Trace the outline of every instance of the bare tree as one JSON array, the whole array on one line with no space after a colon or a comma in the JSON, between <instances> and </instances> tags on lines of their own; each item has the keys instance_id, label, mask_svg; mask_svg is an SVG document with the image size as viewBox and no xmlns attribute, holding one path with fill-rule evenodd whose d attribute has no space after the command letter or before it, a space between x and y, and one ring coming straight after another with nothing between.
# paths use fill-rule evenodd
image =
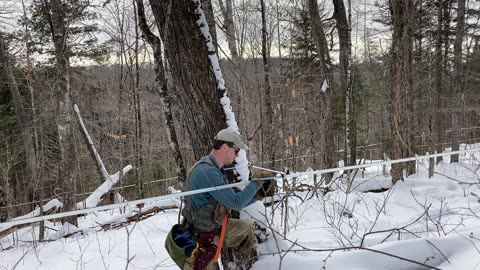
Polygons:
<instances>
[{"instance_id":1,"label":"bare tree","mask_svg":"<svg viewBox=\"0 0 480 270\"><path fill-rule=\"evenodd\" d=\"M143 168L142 147L142 140L143 136L142 121L141 98L140 91L140 79L139 56L140 52L139 47L140 34L139 33L139 25L137 15L137 6L134 0L132 0L132 4L134 11L135 38L134 39L134 48L133 52L134 56L134 64L135 70L134 75L132 79L132 83L133 111L135 128L134 145L134 151L135 161L137 168ZM137 187L137 198L145 198L144 183L144 177L141 173L143 170L136 169L135 172Z\"/></svg>"},{"instance_id":2,"label":"bare tree","mask_svg":"<svg viewBox=\"0 0 480 270\"><path fill-rule=\"evenodd\" d=\"M465 81L464 80L464 71L462 57L463 39L465 35L465 0L458 0L456 34L454 44L453 84L451 104L452 116L451 140L452 144L452 151L456 151L459 150L459 139L462 126L461 122L462 122L461 116L464 106L463 97ZM451 162L459 162L459 154L451 155Z\"/></svg>"},{"instance_id":3,"label":"bare tree","mask_svg":"<svg viewBox=\"0 0 480 270\"><path fill-rule=\"evenodd\" d=\"M319 60L319 75L323 83L320 90L320 102L319 106L321 109L320 116L320 125L319 130L321 133L318 151L320 155L320 163L323 168L327 168L334 167L335 163L334 158L334 143L333 128L332 105L333 91L334 87L333 83L332 65L323 24L320 15L317 0L308 0L309 12L311 19L311 26L314 43L316 48ZM331 180L331 176L328 176L326 180L327 184Z\"/></svg>"},{"instance_id":4,"label":"bare tree","mask_svg":"<svg viewBox=\"0 0 480 270\"><path fill-rule=\"evenodd\" d=\"M57 109L58 116L57 123L58 140L61 157L59 177L62 185L63 195L63 208L65 211L74 210L76 204L75 199L77 171L76 160L76 151L74 143L73 124L72 114L73 106L71 99L70 80L70 66L69 49L67 44L68 28L61 0L53 0L49 1L45 0L44 3L50 25L50 29L54 46L56 63L57 81L55 90L58 98ZM68 222L77 226L77 216L71 216L63 218L63 222Z\"/></svg>"},{"instance_id":5,"label":"bare tree","mask_svg":"<svg viewBox=\"0 0 480 270\"><path fill-rule=\"evenodd\" d=\"M337 23L336 27L338 31L340 50L339 56L341 85L342 90L345 94L345 157L344 157L346 166L354 165L356 162L356 124L354 108L353 95L352 53L351 30L351 7L349 10L347 20L347 14L344 2L343 0L333 0L334 8L334 17ZM351 5L351 0L347 0L350 7Z\"/></svg>"},{"instance_id":6,"label":"bare tree","mask_svg":"<svg viewBox=\"0 0 480 270\"><path fill-rule=\"evenodd\" d=\"M412 69L412 41L411 37L413 32L413 0L390 0L390 9L392 14L393 32L392 47L391 51L392 55L392 62L393 90L392 95L393 109L391 118L392 120L392 134L393 140L392 155L392 159L399 159L408 156L410 147L409 142L409 121L407 113L408 109L408 95L411 91L412 87L411 83ZM394 184L399 180L403 180L403 169L406 167L402 164L393 164L391 171L392 181Z\"/></svg>"},{"instance_id":7,"label":"bare tree","mask_svg":"<svg viewBox=\"0 0 480 270\"><path fill-rule=\"evenodd\" d=\"M435 35L435 45L434 68L434 88L430 94L430 109L429 124L430 150L433 154L437 149L436 144L442 142L438 140L442 139L441 138L440 134L443 134L443 130L439 129L441 120L437 112L440 107L440 99L439 97L442 92L442 45L442 37L443 15L443 4L444 0L438 0L437 17L437 23ZM435 162L435 158L429 158L429 177L432 177L434 173Z\"/></svg>"},{"instance_id":8,"label":"bare tree","mask_svg":"<svg viewBox=\"0 0 480 270\"><path fill-rule=\"evenodd\" d=\"M274 129L273 120L272 97L272 85L270 71L270 58L268 46L269 42L268 43L267 23L265 2L264 0L260 0L260 7L262 19L262 54L264 77L264 86L263 84L265 99L264 97L265 105L265 117L266 123L262 123L262 133L264 137L263 142L266 142L266 146L262 152L262 157L264 152L269 155L269 159L268 159L271 163L271 168L274 168L275 164L275 150Z\"/></svg>"},{"instance_id":9,"label":"bare tree","mask_svg":"<svg viewBox=\"0 0 480 270\"><path fill-rule=\"evenodd\" d=\"M218 0L219 5L222 13L223 19L223 25L222 27L225 32L228 45L231 55L232 59L235 64L239 64L239 57L237 47L237 43L234 24L233 15L233 0L225 0L225 5L223 0Z\"/></svg>"},{"instance_id":10,"label":"bare tree","mask_svg":"<svg viewBox=\"0 0 480 270\"><path fill-rule=\"evenodd\" d=\"M13 108L22 134L21 137L21 142L25 156L26 168L26 173L22 186L28 187L29 190L37 180L37 162L35 150L36 150L33 139L31 123L26 111L23 100L18 87L17 82L12 70L8 53L3 36L0 34L0 61L7 79Z\"/></svg>"}]
</instances>

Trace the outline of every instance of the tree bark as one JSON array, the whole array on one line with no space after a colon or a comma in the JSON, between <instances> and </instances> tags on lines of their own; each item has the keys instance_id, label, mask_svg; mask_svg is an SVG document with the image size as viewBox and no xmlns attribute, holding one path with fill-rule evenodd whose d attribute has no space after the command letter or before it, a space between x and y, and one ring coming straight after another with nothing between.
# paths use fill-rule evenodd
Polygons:
<instances>
[{"instance_id":1,"label":"tree bark","mask_svg":"<svg viewBox=\"0 0 480 270\"><path fill-rule=\"evenodd\" d=\"M322 168L331 168L335 166L334 155L335 157L335 151L333 129L332 104L334 84L333 86L332 65L328 49L323 23L320 17L317 0L308 0L309 12L311 19L312 34L319 59L319 74L323 83L320 90L320 103L319 105L321 109L320 118L320 125L319 130L323 133L319 141L320 163ZM326 183L330 182L332 175L327 173L326 178Z\"/></svg>"},{"instance_id":2,"label":"tree bark","mask_svg":"<svg viewBox=\"0 0 480 270\"><path fill-rule=\"evenodd\" d=\"M393 109L391 118L392 126L393 145L392 150L392 159L399 159L408 156L410 147L409 142L409 128L408 103L408 94L411 90L412 41L411 36L413 28L411 27L413 16L412 17L413 4L413 0L390 0L390 5L392 13L393 30L392 49L392 72L393 82L392 93ZM399 180L403 180L403 169L408 167L401 163L397 163L392 165L391 173L393 185Z\"/></svg>"},{"instance_id":3,"label":"tree bark","mask_svg":"<svg viewBox=\"0 0 480 270\"><path fill-rule=\"evenodd\" d=\"M146 16L145 16L143 0L136 0L138 8L139 26L147 41L149 43L153 50L155 73L156 74L155 81L157 85L158 92L163 105L163 112L165 120L166 130L169 142L170 149L174 157L176 167L176 171L178 178L183 186L185 183L186 175L186 171L175 128L172 111L172 102L169 88L167 79L165 73L164 64L162 59L161 41L150 29L147 23ZM169 50L165 47L165 51Z\"/></svg>"},{"instance_id":4,"label":"tree bark","mask_svg":"<svg viewBox=\"0 0 480 270\"><path fill-rule=\"evenodd\" d=\"M339 59L341 88L345 95L345 158L344 156L345 166L356 165L356 124L353 99L353 88L352 90L353 80L352 73L351 26L347 16L345 5L343 0L333 0L334 8L334 17L336 21L336 27L338 31L340 50Z\"/></svg>"},{"instance_id":5,"label":"tree bark","mask_svg":"<svg viewBox=\"0 0 480 270\"><path fill-rule=\"evenodd\" d=\"M270 158L269 159L272 169L276 168L275 167L275 152L274 127L273 122L272 93L272 85L270 73L270 59L268 47L268 38L266 16L265 0L260 0L261 9L262 25L262 54L264 77L264 89L265 99L264 97L265 105L265 115L266 125L262 125L263 132L262 133L264 136L263 142L267 142L267 146L264 149L266 153Z\"/></svg>"},{"instance_id":6,"label":"tree bark","mask_svg":"<svg viewBox=\"0 0 480 270\"><path fill-rule=\"evenodd\" d=\"M141 110L140 87L139 88L140 81L139 58L139 40L140 36L139 31L139 27L137 15L137 9L136 0L132 0L134 11L135 33L134 58L135 56L135 77L134 77L132 90L135 125L134 150L135 162L137 169L135 170L135 174L137 190L137 198L140 199L145 197L144 183L142 171L137 168L143 168L142 147L143 144L142 141L143 134L142 129L142 114Z\"/></svg>"},{"instance_id":7,"label":"tree bark","mask_svg":"<svg viewBox=\"0 0 480 270\"><path fill-rule=\"evenodd\" d=\"M435 76L434 85L434 89L431 93L430 98L430 103L431 109L429 121L430 135L430 149L431 153L435 153L438 149L437 144L441 142L443 131L440 127L441 125L441 120L439 116L440 100L439 96L441 95L442 91L442 72L443 68L442 63L443 63L442 52L443 34L442 36L443 22L443 10L444 0L438 0L437 15L437 22L435 46L434 69L434 78ZM435 158L430 158L429 163L429 177L433 177L435 164ZM442 160L437 158L437 161Z\"/></svg>"},{"instance_id":8,"label":"tree bark","mask_svg":"<svg viewBox=\"0 0 480 270\"><path fill-rule=\"evenodd\" d=\"M150 0L153 12L160 35L166 49L165 56L172 74L174 83L178 88L176 97L179 101L182 111L185 115L184 119L186 128L189 136L195 159L198 159L210 151L216 132L225 127L226 119L219 101L225 91L219 91L208 59L209 55L204 39L199 33L199 27L197 23L198 16L195 12L195 6L193 0Z\"/></svg>"},{"instance_id":9,"label":"tree bark","mask_svg":"<svg viewBox=\"0 0 480 270\"><path fill-rule=\"evenodd\" d=\"M464 80L462 55L463 39L465 35L465 0L458 0L456 34L454 44L454 61L453 65L454 70L452 96L450 101L451 105L452 117L451 139L452 147L452 151L459 151L459 142L462 124L462 120L461 117L464 105L463 98ZM459 154L451 155L451 163L459 161Z\"/></svg>"}]
</instances>

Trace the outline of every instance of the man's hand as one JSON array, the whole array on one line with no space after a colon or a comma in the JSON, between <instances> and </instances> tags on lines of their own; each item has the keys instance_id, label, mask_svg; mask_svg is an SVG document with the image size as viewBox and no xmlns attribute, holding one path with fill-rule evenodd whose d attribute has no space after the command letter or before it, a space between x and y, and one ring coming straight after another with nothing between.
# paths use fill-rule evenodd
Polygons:
<instances>
[{"instance_id":1,"label":"man's hand","mask_svg":"<svg viewBox=\"0 0 480 270\"><path fill-rule=\"evenodd\" d=\"M256 182L260 187L255 196L256 199L260 201L264 199L267 196L272 196L276 191L276 182L273 181L275 180L257 180ZM251 177L252 178L266 178L275 176L275 174L271 172L261 171L256 170L252 172Z\"/></svg>"},{"instance_id":2,"label":"man's hand","mask_svg":"<svg viewBox=\"0 0 480 270\"><path fill-rule=\"evenodd\" d=\"M267 181L263 181L263 183L260 189L257 191L256 196L257 200L262 200L267 196L271 196L275 194L276 192L276 182L273 181L275 180L265 180Z\"/></svg>"}]
</instances>

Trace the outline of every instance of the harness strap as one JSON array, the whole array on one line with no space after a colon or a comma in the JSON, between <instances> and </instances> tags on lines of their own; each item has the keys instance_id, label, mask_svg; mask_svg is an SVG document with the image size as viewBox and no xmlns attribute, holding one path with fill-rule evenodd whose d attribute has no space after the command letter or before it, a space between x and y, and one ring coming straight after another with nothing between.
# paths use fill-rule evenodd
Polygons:
<instances>
[{"instance_id":1,"label":"harness strap","mask_svg":"<svg viewBox=\"0 0 480 270\"><path fill-rule=\"evenodd\" d=\"M222 247L225 240L225 236L227 227L228 218L228 214L226 214L223 219L222 223L222 227L219 241L213 261L216 263L218 262L219 257L222 250Z\"/></svg>"}]
</instances>

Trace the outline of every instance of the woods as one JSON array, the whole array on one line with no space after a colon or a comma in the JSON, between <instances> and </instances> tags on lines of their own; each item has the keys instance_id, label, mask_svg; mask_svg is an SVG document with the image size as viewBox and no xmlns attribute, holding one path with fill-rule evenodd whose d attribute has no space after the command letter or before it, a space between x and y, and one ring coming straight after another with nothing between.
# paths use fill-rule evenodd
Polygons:
<instances>
[{"instance_id":1,"label":"woods","mask_svg":"<svg viewBox=\"0 0 480 270\"><path fill-rule=\"evenodd\" d=\"M240 131L249 143L249 160L255 165L277 170L288 168L293 171L328 168L362 163L368 160L393 159L460 149L462 144L478 142L480 138L480 92L479 88L480 50L478 22L480 6L476 1L454 0L317 1L313 0L278 1L208 0L195 1L135 0L88 1L5 1L0 4L0 178L0 222L25 214L55 198L61 198L64 210L73 209L103 182L82 135L74 110L74 103L80 108L85 125L108 171L118 172L131 163L134 173L119 173L115 191L128 200L166 194L168 186L181 187L188 169L200 157L208 153L215 133L226 126L231 116L223 111L227 94ZM394 183L415 172L415 163L394 165L390 174ZM201 6L212 38L206 41L199 24L198 6ZM220 70L211 64L211 56L219 55ZM431 177L440 159L430 159ZM333 175L323 175L328 182ZM219 70L225 81L219 80ZM76 224L74 217L67 222Z\"/></svg>"}]
</instances>

